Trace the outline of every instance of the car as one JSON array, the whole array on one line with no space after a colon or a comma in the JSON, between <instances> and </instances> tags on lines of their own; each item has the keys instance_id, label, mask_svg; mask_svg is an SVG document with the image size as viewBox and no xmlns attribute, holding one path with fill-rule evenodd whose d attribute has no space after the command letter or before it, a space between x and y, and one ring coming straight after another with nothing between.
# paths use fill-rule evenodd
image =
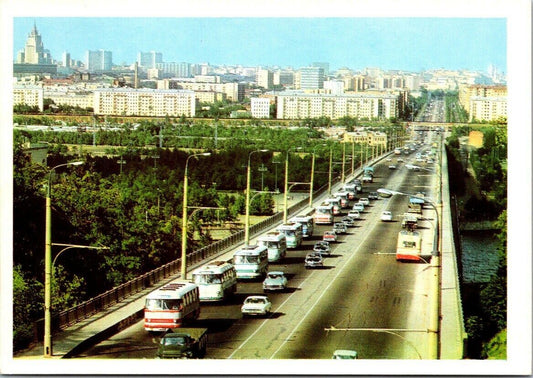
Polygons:
<instances>
[{"instance_id":1,"label":"car","mask_svg":"<svg viewBox=\"0 0 533 378\"><path fill-rule=\"evenodd\" d=\"M357 210L359 212L363 212L365 208L364 204L359 202L355 204L354 204L352 208L352 210Z\"/></svg>"},{"instance_id":2,"label":"car","mask_svg":"<svg viewBox=\"0 0 533 378\"><path fill-rule=\"evenodd\" d=\"M345 234L347 231L347 225L342 222L336 222L333 227L333 231L334 230L336 234Z\"/></svg>"},{"instance_id":3,"label":"car","mask_svg":"<svg viewBox=\"0 0 533 378\"><path fill-rule=\"evenodd\" d=\"M262 316L268 315L271 311L272 305L268 297L266 296L252 295L254 296L249 296L245 299L241 308L241 312L243 316L252 315L264 315Z\"/></svg>"},{"instance_id":4,"label":"car","mask_svg":"<svg viewBox=\"0 0 533 378\"><path fill-rule=\"evenodd\" d=\"M404 162L404 159L402 158L398 158L397 161L400 162Z\"/></svg>"},{"instance_id":5,"label":"car","mask_svg":"<svg viewBox=\"0 0 533 378\"><path fill-rule=\"evenodd\" d=\"M272 291L282 291L286 289L288 280L282 271L272 271L267 273L265 280L263 282L263 292Z\"/></svg>"},{"instance_id":6,"label":"car","mask_svg":"<svg viewBox=\"0 0 533 378\"><path fill-rule=\"evenodd\" d=\"M349 217L353 219L360 219L360 212L357 210L352 210L348 212L347 217Z\"/></svg>"},{"instance_id":7,"label":"car","mask_svg":"<svg viewBox=\"0 0 533 378\"><path fill-rule=\"evenodd\" d=\"M390 158L385 159L388 161L392 161L392 158L388 157Z\"/></svg>"},{"instance_id":8,"label":"car","mask_svg":"<svg viewBox=\"0 0 533 378\"><path fill-rule=\"evenodd\" d=\"M352 350L335 350L332 356L332 359L357 359L357 352Z\"/></svg>"},{"instance_id":9,"label":"car","mask_svg":"<svg viewBox=\"0 0 533 378\"><path fill-rule=\"evenodd\" d=\"M363 178L363 182L373 182L373 176L369 175L364 175Z\"/></svg>"},{"instance_id":10,"label":"car","mask_svg":"<svg viewBox=\"0 0 533 378\"><path fill-rule=\"evenodd\" d=\"M331 251L331 248L329 242L325 241L320 241L316 242L313 248L313 251L321 255L321 256L326 255L330 255Z\"/></svg>"},{"instance_id":11,"label":"car","mask_svg":"<svg viewBox=\"0 0 533 378\"><path fill-rule=\"evenodd\" d=\"M393 218L392 213L391 211L383 211L381 215L381 221L387 222L392 221Z\"/></svg>"},{"instance_id":12,"label":"car","mask_svg":"<svg viewBox=\"0 0 533 378\"><path fill-rule=\"evenodd\" d=\"M354 219L352 217L346 216L341 219L341 220L347 227L351 227L354 226Z\"/></svg>"},{"instance_id":13,"label":"car","mask_svg":"<svg viewBox=\"0 0 533 378\"><path fill-rule=\"evenodd\" d=\"M392 164L391 164L387 167L392 170L396 169L396 165Z\"/></svg>"},{"instance_id":14,"label":"car","mask_svg":"<svg viewBox=\"0 0 533 378\"><path fill-rule=\"evenodd\" d=\"M379 199L379 197L377 192L370 192L368 195L368 199L371 200L375 200Z\"/></svg>"},{"instance_id":15,"label":"car","mask_svg":"<svg viewBox=\"0 0 533 378\"><path fill-rule=\"evenodd\" d=\"M323 267L323 259L322 257L319 253L314 252L307 254L307 255L305 259L305 268L307 269L312 268Z\"/></svg>"},{"instance_id":16,"label":"car","mask_svg":"<svg viewBox=\"0 0 533 378\"><path fill-rule=\"evenodd\" d=\"M323 235L323 241L334 242L338 241L337 240L337 234L335 233L336 232L332 230L330 231L325 231Z\"/></svg>"},{"instance_id":17,"label":"car","mask_svg":"<svg viewBox=\"0 0 533 378\"><path fill-rule=\"evenodd\" d=\"M364 206L368 206L370 203L369 199L367 198L360 198L358 202L358 203L362 203Z\"/></svg>"}]
</instances>

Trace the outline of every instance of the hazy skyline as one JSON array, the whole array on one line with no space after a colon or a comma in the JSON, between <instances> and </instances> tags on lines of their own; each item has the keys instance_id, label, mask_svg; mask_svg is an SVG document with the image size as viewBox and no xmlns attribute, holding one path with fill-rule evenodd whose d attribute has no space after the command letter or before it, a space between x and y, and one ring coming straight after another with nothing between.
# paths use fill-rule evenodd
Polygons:
<instances>
[{"instance_id":1,"label":"hazy skyline","mask_svg":"<svg viewBox=\"0 0 533 378\"><path fill-rule=\"evenodd\" d=\"M63 52L68 51L73 59L84 61L86 51L102 49L112 51L114 64L132 63L136 60L138 51L160 51L165 62L209 63L214 65L275 66L299 68L314 62L328 62L332 71L345 66L354 69L373 67L411 71L442 68L453 70L462 69L485 72L491 64L503 73L507 72L506 53L507 49L506 18L282 18L257 18L249 17L227 18L138 18L22 17L13 19L13 58L24 46L35 22L45 48L50 51L54 59L60 60Z\"/></svg>"}]
</instances>

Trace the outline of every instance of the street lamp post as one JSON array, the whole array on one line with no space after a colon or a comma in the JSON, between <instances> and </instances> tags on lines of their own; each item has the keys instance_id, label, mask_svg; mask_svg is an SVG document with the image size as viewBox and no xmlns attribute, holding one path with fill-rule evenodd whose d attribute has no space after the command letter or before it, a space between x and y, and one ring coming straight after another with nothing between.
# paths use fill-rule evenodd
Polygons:
<instances>
[{"instance_id":1,"label":"street lamp post","mask_svg":"<svg viewBox=\"0 0 533 378\"><path fill-rule=\"evenodd\" d=\"M200 153L191 155L187 158L185 167L184 176L183 208L182 217L182 237L181 260L181 278L186 279L187 268L186 263L187 234L187 225L188 221L187 214L187 204L188 182L188 167L189 159L194 157L203 156L209 156L212 154L208 152L204 153Z\"/></svg>"},{"instance_id":2,"label":"street lamp post","mask_svg":"<svg viewBox=\"0 0 533 378\"><path fill-rule=\"evenodd\" d=\"M283 223L287 223L288 209L288 184L289 162L289 154L292 148L294 148L298 150L302 148L303 147L289 147L286 153L285 166L285 172L284 193L284 208L283 219Z\"/></svg>"},{"instance_id":3,"label":"street lamp post","mask_svg":"<svg viewBox=\"0 0 533 378\"><path fill-rule=\"evenodd\" d=\"M44 330L44 338L43 342L44 346L44 357L51 357L53 352L52 350L51 331L51 313L50 309L51 303L51 270L52 266L51 249L52 244L51 239L51 177L54 170L62 166L77 165L83 164L82 160L73 162L56 165L52 168L49 173L46 195L45 214L45 299L44 305L45 309Z\"/></svg>"},{"instance_id":4,"label":"street lamp post","mask_svg":"<svg viewBox=\"0 0 533 378\"><path fill-rule=\"evenodd\" d=\"M250 201L250 197L251 175L251 157L253 153L260 152L267 152L267 149L263 149L261 150L257 150L250 152L248 157L247 172L246 196L246 202L245 225L245 246L249 246L249 223Z\"/></svg>"},{"instance_id":5,"label":"street lamp post","mask_svg":"<svg viewBox=\"0 0 533 378\"><path fill-rule=\"evenodd\" d=\"M310 183L309 202L309 207L312 207L313 201L314 180L315 163L316 149L316 148L320 146L316 146L313 148L312 157L311 174ZM325 147L325 144L321 145Z\"/></svg>"}]
</instances>

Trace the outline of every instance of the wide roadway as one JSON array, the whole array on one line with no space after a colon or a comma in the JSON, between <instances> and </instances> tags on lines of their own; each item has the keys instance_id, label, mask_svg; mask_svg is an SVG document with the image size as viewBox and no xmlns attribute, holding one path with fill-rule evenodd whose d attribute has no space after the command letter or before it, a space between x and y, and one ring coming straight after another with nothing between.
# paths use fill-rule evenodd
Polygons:
<instances>
[{"instance_id":1,"label":"wide roadway","mask_svg":"<svg viewBox=\"0 0 533 378\"><path fill-rule=\"evenodd\" d=\"M305 240L300 248L288 250L287 257L278 263L270 264L269 270L283 270L289 278L289 289L282 293L267 293L273 304L273 312L267 318L243 318L239 309L245 296L262 293L261 281L240 281L235 296L222 304L202 304L201 317L190 326L208 328L208 345L206 359L329 359L335 349L355 349L361 359L418 359L427 356L427 338L429 295L428 283L429 275L426 264L396 262L394 253L402 215L407 209L407 196L394 196L389 199L374 200L365 210L361 219L332 245L332 256L326 257L323 269L304 269L304 258L325 230L330 230L331 226L315 226L314 237ZM141 321L89 349L76 358L155 358L159 336L144 332ZM364 192L358 197L366 197L369 192L384 187L403 192L431 191L430 173L409 171L402 165L414 161L414 154L403 156L405 163L398 162L395 156L391 162L397 165L397 170L388 169L390 162L385 160L376 167L375 182L364 185ZM379 218L382 210L391 210L394 216L394 222L381 222ZM429 222L421 227L432 227Z\"/></svg>"}]
</instances>

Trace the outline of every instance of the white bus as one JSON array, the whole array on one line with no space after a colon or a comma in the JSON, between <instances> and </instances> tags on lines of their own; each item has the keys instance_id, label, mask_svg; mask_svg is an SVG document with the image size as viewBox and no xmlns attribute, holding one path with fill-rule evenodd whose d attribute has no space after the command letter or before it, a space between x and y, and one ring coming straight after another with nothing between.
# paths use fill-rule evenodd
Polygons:
<instances>
[{"instance_id":1,"label":"white bus","mask_svg":"<svg viewBox=\"0 0 533 378\"><path fill-rule=\"evenodd\" d=\"M277 230L285 235L286 239L287 248L296 248L300 246L302 242L303 234L302 229L302 225L299 223L286 223L279 226Z\"/></svg>"},{"instance_id":2,"label":"white bus","mask_svg":"<svg viewBox=\"0 0 533 378\"><path fill-rule=\"evenodd\" d=\"M339 215L341 211L341 203L339 198L329 198L324 201L327 203L328 203L332 204L333 208L333 215Z\"/></svg>"},{"instance_id":3,"label":"white bus","mask_svg":"<svg viewBox=\"0 0 533 378\"><path fill-rule=\"evenodd\" d=\"M174 281L148 294L145 301L144 314L144 329L148 331L165 331L169 329L180 327L184 321L197 319L200 313L200 309L199 290L197 285L186 281Z\"/></svg>"},{"instance_id":4,"label":"white bus","mask_svg":"<svg viewBox=\"0 0 533 378\"><path fill-rule=\"evenodd\" d=\"M318 224L333 224L334 219L333 212L333 204L323 203L315 209L314 218L315 223Z\"/></svg>"},{"instance_id":5,"label":"white bus","mask_svg":"<svg viewBox=\"0 0 533 378\"><path fill-rule=\"evenodd\" d=\"M284 234L278 231L272 231L258 237L258 244L262 245L267 247L268 257L268 262L275 262L285 257L287 248L286 242L286 238Z\"/></svg>"},{"instance_id":6,"label":"white bus","mask_svg":"<svg viewBox=\"0 0 533 378\"><path fill-rule=\"evenodd\" d=\"M225 261L212 261L193 273L192 277L193 283L199 286L199 295L200 301L221 301L232 295L236 292L237 282L236 271L233 265Z\"/></svg>"},{"instance_id":7,"label":"white bus","mask_svg":"<svg viewBox=\"0 0 533 378\"><path fill-rule=\"evenodd\" d=\"M300 215L301 216L297 216L290 219L290 222L295 223L299 223L302 225L302 229L303 237L305 238L310 237L313 235L314 227L313 218L312 216L308 216Z\"/></svg>"},{"instance_id":8,"label":"white bus","mask_svg":"<svg viewBox=\"0 0 533 378\"><path fill-rule=\"evenodd\" d=\"M267 274L268 262L268 254L267 247L263 245L254 245L252 246L246 246L239 249L233 256L233 261L238 279L251 279L261 277Z\"/></svg>"},{"instance_id":9,"label":"white bus","mask_svg":"<svg viewBox=\"0 0 533 378\"><path fill-rule=\"evenodd\" d=\"M396 260L399 261L405 260L418 261L422 261L421 254L421 245L422 241L421 234L416 231L411 231L403 230L399 232L398 237L396 253Z\"/></svg>"}]
</instances>

